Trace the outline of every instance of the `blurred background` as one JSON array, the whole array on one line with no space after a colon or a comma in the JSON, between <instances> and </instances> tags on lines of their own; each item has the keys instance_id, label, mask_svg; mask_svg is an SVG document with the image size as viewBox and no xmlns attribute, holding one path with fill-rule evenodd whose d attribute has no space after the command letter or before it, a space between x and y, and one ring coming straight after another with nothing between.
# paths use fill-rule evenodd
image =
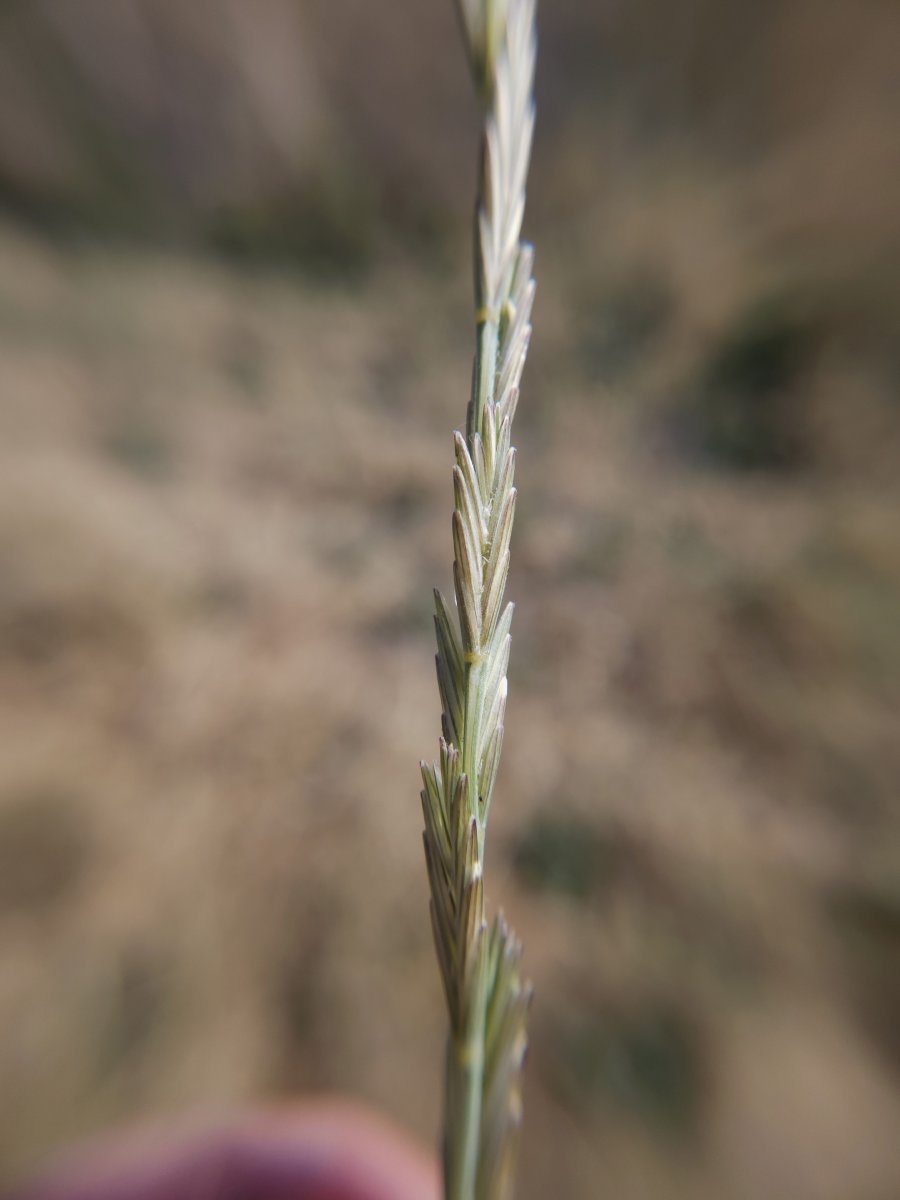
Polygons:
<instances>
[{"instance_id":1,"label":"blurred background","mask_svg":"<svg viewBox=\"0 0 900 1200\"><path fill-rule=\"evenodd\" d=\"M469 228L479 125L450 0L191 0L4 0L0 18L0 1177L13 1179L68 1141L134 1118L209 1113L325 1089L369 1100L430 1143L437 1139L444 1016L428 921L416 762L435 753L439 722L430 613L431 586L450 587L451 430L464 420L473 343ZM535 334L517 426L519 502L509 594L517 601L505 754L489 847L489 907L502 903L522 937L535 990L520 1198L887 1200L900 1194L900 102L900 8L890 0L547 0L540 15L539 121L526 228L539 254Z\"/></svg>"}]
</instances>

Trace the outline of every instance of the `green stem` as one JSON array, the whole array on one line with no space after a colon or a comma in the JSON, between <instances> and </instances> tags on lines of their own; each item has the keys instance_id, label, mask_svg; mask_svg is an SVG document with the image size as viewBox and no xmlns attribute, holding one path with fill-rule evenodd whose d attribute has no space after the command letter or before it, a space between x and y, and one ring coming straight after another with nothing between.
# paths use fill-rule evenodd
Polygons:
<instances>
[{"instance_id":1,"label":"green stem","mask_svg":"<svg viewBox=\"0 0 900 1200\"><path fill-rule=\"evenodd\" d=\"M485 988L479 963L478 979L472 1006L468 1010L463 1030L450 1035L448 1074L449 1141L445 1166L445 1200L475 1200L480 1150L480 1137L484 1074Z\"/></svg>"},{"instance_id":2,"label":"green stem","mask_svg":"<svg viewBox=\"0 0 900 1200\"><path fill-rule=\"evenodd\" d=\"M476 362L473 395L467 431L470 448L474 432L482 433L484 410L487 401L493 400L496 375L499 338L499 327L497 319L490 315L479 324L476 347Z\"/></svg>"},{"instance_id":3,"label":"green stem","mask_svg":"<svg viewBox=\"0 0 900 1200\"><path fill-rule=\"evenodd\" d=\"M481 718L481 696L483 667L480 661L467 665L466 672L462 744L460 748L461 762L461 772L468 776L470 815L475 817L478 837L478 858L482 863L484 851L484 831L481 813L480 797L478 793L479 767L477 760L478 726ZM481 646L471 648L474 655L481 656Z\"/></svg>"},{"instance_id":4,"label":"green stem","mask_svg":"<svg viewBox=\"0 0 900 1200\"><path fill-rule=\"evenodd\" d=\"M461 1029L451 1030L448 1051L448 1142L445 1166L445 1200L475 1200L479 1161L484 1071L486 1003L483 964L483 933L484 911L477 913L476 941L465 948L466 955L472 960L467 965L472 981L472 1000L464 1009ZM477 750L483 667L480 660L466 665L465 695L462 744L460 748L462 770L469 780L469 816L475 816L478 844L478 862L483 866L484 844L484 829L480 811ZM481 647L472 647L473 654L479 655Z\"/></svg>"},{"instance_id":5,"label":"green stem","mask_svg":"<svg viewBox=\"0 0 900 1200\"><path fill-rule=\"evenodd\" d=\"M485 946L484 915L482 910L476 918L477 940L463 950L467 957L476 959L467 963L473 983L471 1003L464 1008L460 1029L451 1030L448 1046L447 1081L447 1139L444 1168L444 1200L475 1200L479 1168L485 1061L486 1011ZM476 820L478 865L483 869L485 832L479 792L479 764L477 760L479 724L482 719L482 645L464 647L473 658L465 667L463 727L460 746L461 770L468 778L470 814ZM487 309L479 309L472 399L468 410L467 439L471 451L476 433L484 439L485 408L494 400L500 335L499 314ZM476 301L483 306L490 299L482 295L480 279L476 279ZM476 206L476 244L479 236L477 215L483 206L480 191Z\"/></svg>"}]
</instances>

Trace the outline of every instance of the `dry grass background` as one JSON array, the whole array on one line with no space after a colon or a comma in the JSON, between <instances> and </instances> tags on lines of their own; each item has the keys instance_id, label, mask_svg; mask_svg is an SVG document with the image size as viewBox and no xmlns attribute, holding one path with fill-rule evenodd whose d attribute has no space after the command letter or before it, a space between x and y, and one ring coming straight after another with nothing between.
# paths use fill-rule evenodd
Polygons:
<instances>
[{"instance_id":1,"label":"dry grass background","mask_svg":"<svg viewBox=\"0 0 900 1200\"><path fill-rule=\"evenodd\" d=\"M67 1139L134 1116L190 1113L324 1088L368 1098L430 1140L437 1130L443 1012L428 923L415 764L432 746L438 703L432 672L431 587L449 583L450 432L467 395L470 347L466 213L475 130L449 6L401 4L390 21L366 5L265 3L268 21L243 22L241 5L102 4L6 6L0 168L9 210L0 235L0 1164L11 1177ZM678 22L657 4L589 6L569 0L544 14L542 114L531 204L541 283L518 431L520 500L509 594L517 601L506 745L489 862L490 903L503 901L523 939L536 991L520 1196L887 1200L900 1188L900 741L900 569L896 315L900 177L889 53L897 12L889 3L764 5L739 28L737 6L695 2ZM124 147L154 182L137 212ZM55 92L47 56L65 51L67 91Z\"/></svg>"}]
</instances>

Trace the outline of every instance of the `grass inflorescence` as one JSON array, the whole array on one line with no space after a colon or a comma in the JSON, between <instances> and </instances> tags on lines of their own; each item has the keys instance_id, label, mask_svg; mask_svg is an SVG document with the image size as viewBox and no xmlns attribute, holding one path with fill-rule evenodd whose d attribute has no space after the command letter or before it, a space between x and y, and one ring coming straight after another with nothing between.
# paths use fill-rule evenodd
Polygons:
<instances>
[{"instance_id":1,"label":"grass inflorescence","mask_svg":"<svg viewBox=\"0 0 900 1200\"><path fill-rule=\"evenodd\" d=\"M455 609L436 591L437 675L443 711L439 761L422 765L425 852L430 884L432 924L449 1013L443 1153L445 1200L500 1200L511 1193L516 1141L522 1113L521 1078L526 1046L526 1015L530 992L519 975L520 945L500 915L488 926L485 915L483 872L486 830L503 737L513 604L504 604L516 495L511 432L531 330L533 250L520 240L534 121L535 0L459 0L458 6L470 60L485 117L476 211L476 354L465 432L454 435L453 573Z\"/></svg>"}]
</instances>

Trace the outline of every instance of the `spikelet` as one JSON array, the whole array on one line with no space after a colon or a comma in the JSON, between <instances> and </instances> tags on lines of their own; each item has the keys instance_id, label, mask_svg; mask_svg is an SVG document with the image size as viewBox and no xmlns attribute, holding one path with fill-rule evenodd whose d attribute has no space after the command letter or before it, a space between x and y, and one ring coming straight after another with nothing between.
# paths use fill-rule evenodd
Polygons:
<instances>
[{"instance_id":1,"label":"spikelet","mask_svg":"<svg viewBox=\"0 0 900 1200\"><path fill-rule=\"evenodd\" d=\"M485 835L503 739L513 606L504 602L516 500L511 432L530 335L534 292L532 248L521 242L526 180L534 126L535 0L456 0L472 69L484 108L484 128L476 219L476 352L465 434L455 433L452 522L454 605L435 592L436 668L442 711L442 735L438 762L422 765L425 856L431 893L431 921L450 1022L446 1065L444 1171L445 1200L507 1200L511 1194L516 1142L522 1114L521 1079L526 1047L526 1015L530 994L519 975L520 946L500 916L488 930L485 915L483 873Z\"/></svg>"}]
</instances>

